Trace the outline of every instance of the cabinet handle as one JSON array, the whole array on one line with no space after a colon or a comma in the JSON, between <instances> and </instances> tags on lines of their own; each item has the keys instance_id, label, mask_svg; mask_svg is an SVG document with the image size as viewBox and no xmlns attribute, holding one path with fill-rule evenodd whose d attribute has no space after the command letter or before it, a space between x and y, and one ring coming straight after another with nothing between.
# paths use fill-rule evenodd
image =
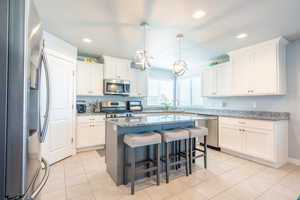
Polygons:
<instances>
[{"instance_id":1,"label":"cabinet handle","mask_svg":"<svg viewBox=\"0 0 300 200\"><path fill-rule=\"evenodd\" d=\"M244 122L238 121L240 122L237 123L242 124L247 124Z\"/></svg>"}]
</instances>

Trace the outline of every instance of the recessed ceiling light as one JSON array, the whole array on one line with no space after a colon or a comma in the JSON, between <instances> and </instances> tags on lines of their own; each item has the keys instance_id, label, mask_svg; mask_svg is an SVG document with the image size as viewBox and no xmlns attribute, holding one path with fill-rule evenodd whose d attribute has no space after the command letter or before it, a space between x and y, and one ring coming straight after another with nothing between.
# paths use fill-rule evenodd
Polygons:
<instances>
[{"instance_id":1,"label":"recessed ceiling light","mask_svg":"<svg viewBox=\"0 0 300 200\"><path fill-rule=\"evenodd\" d=\"M205 16L206 14L207 13L201 10L199 10L195 12L194 11L193 18L198 19L199 19Z\"/></svg>"},{"instance_id":2,"label":"recessed ceiling light","mask_svg":"<svg viewBox=\"0 0 300 200\"><path fill-rule=\"evenodd\" d=\"M237 34L236 38L241 39L248 37L249 36L245 33L242 33L238 35Z\"/></svg>"},{"instance_id":3,"label":"recessed ceiling light","mask_svg":"<svg viewBox=\"0 0 300 200\"><path fill-rule=\"evenodd\" d=\"M91 39L87 38L83 38L82 41L87 43L91 43L93 41Z\"/></svg>"}]
</instances>

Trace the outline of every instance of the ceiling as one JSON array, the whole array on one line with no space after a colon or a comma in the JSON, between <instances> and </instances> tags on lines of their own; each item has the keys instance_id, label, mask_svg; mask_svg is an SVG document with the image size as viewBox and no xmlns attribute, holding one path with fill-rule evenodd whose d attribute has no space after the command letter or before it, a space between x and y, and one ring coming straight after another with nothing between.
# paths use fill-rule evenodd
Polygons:
<instances>
[{"instance_id":1,"label":"ceiling","mask_svg":"<svg viewBox=\"0 0 300 200\"><path fill-rule=\"evenodd\" d=\"M211 58L225 53L231 50L246 46L277 37L281 35L290 40L300 39L300 23L299 16L300 0L173 0L46 0L35 0L38 9L46 30L76 46L82 54L93 55L98 55L102 54L133 59L135 52L143 47L143 32L139 25L142 21L146 21L150 24L147 43L149 53L153 57L152 66L169 69L176 59L177 53L176 33L184 33L184 44L183 57L191 69L203 66ZM204 11L208 14L200 19L193 19L192 14L199 9ZM240 33L246 33L250 36L240 40L235 37ZM83 42L81 38L89 38L94 41L88 44Z\"/></svg>"}]
</instances>

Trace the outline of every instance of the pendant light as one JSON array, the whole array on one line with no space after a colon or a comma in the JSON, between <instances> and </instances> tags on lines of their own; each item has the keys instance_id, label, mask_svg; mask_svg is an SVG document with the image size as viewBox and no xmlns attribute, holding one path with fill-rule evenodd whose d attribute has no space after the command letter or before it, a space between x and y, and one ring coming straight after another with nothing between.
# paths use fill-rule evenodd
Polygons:
<instances>
[{"instance_id":1,"label":"pendant light","mask_svg":"<svg viewBox=\"0 0 300 200\"><path fill-rule=\"evenodd\" d=\"M173 65L173 70L172 68L173 73L177 76L181 76L184 75L187 70L188 70L186 62L182 59L181 54L183 38L184 37L183 34L179 33L181 34L177 34L176 39L177 37L178 45L178 59Z\"/></svg>"},{"instance_id":2,"label":"pendant light","mask_svg":"<svg viewBox=\"0 0 300 200\"><path fill-rule=\"evenodd\" d=\"M143 71L144 71L150 68L152 66L150 66L148 54L146 50L146 30L149 25L148 23L144 22L139 25L143 28L143 41L143 50L140 50L136 51L135 64L137 68Z\"/></svg>"}]
</instances>

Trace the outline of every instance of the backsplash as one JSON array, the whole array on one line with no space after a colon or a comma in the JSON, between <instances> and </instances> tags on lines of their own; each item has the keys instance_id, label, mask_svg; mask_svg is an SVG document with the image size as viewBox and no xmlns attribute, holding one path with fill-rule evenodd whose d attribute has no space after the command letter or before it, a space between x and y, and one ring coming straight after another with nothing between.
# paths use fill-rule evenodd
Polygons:
<instances>
[{"instance_id":1,"label":"backsplash","mask_svg":"<svg viewBox=\"0 0 300 200\"><path fill-rule=\"evenodd\" d=\"M137 100L140 101L144 101L144 98L142 97L135 97L121 96L107 95L105 96L77 96L77 101L79 100L83 100L87 102L87 112L91 112L92 106L93 105L102 101L133 101Z\"/></svg>"}]
</instances>

